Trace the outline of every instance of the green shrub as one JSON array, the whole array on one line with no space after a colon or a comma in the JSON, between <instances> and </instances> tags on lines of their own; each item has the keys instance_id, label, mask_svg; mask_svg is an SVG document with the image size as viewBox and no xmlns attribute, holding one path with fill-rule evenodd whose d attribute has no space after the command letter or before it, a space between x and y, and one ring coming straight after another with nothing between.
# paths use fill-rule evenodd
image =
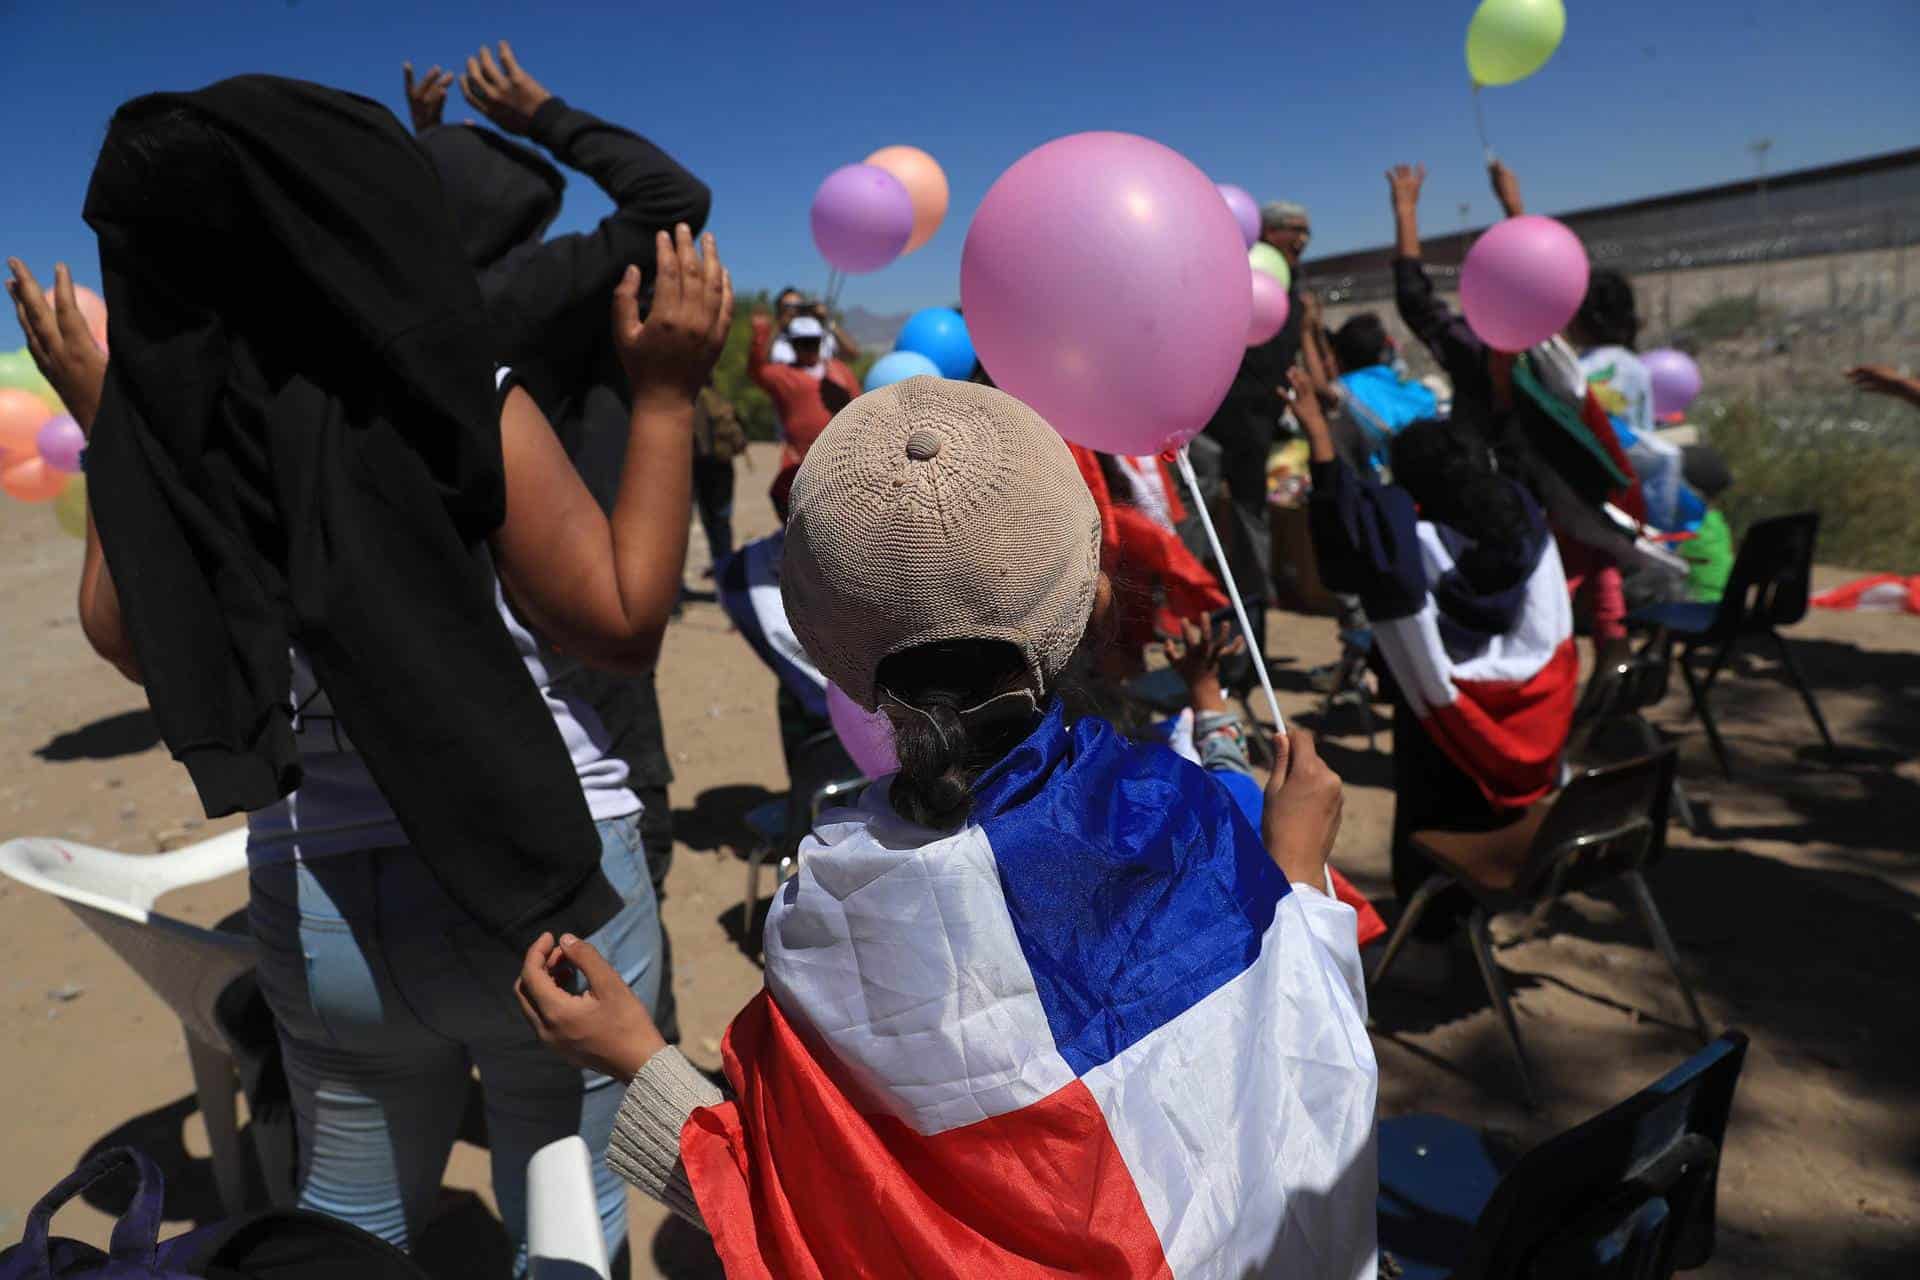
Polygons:
<instances>
[{"instance_id":1,"label":"green shrub","mask_svg":"<svg viewBox=\"0 0 1920 1280\"><path fill-rule=\"evenodd\" d=\"M1777 318L1776 309L1760 302L1755 295L1749 294L1718 299L1695 310L1680 330L1695 342L1703 343L1724 340L1769 328Z\"/></svg>"},{"instance_id":2,"label":"green shrub","mask_svg":"<svg viewBox=\"0 0 1920 1280\"><path fill-rule=\"evenodd\" d=\"M1821 563L1869 571L1920 573L1920 421L1907 406L1808 396L1782 396L1758 403L1745 399L1703 405L1693 416L1704 438L1725 456L1734 482L1720 503L1737 539L1755 519L1812 509L1822 516L1815 557Z\"/></svg>"}]
</instances>

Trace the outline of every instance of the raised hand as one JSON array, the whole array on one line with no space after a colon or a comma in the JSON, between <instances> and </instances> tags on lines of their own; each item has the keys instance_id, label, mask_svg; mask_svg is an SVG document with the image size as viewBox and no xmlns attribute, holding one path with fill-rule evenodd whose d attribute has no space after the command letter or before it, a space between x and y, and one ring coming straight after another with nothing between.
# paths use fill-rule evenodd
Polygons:
<instances>
[{"instance_id":1,"label":"raised hand","mask_svg":"<svg viewBox=\"0 0 1920 1280\"><path fill-rule=\"evenodd\" d=\"M471 106L504 132L524 136L530 128L533 116L553 95L520 67L508 42L502 40L497 63L491 51L483 47L476 55L467 59L459 83L463 95Z\"/></svg>"},{"instance_id":2,"label":"raised hand","mask_svg":"<svg viewBox=\"0 0 1920 1280\"><path fill-rule=\"evenodd\" d=\"M688 225L682 223L671 240L664 230L656 236L657 273L651 310L643 322L639 314L640 270L630 265L616 290L613 303L613 337L635 398L662 395L691 401L706 383L726 341L732 322L734 296L730 275L718 257L712 233L703 236L698 249Z\"/></svg>"},{"instance_id":3,"label":"raised hand","mask_svg":"<svg viewBox=\"0 0 1920 1280\"><path fill-rule=\"evenodd\" d=\"M1855 389L1874 394L1884 395L1906 400L1920 406L1920 379L1905 377L1888 365L1859 365L1846 370L1846 377Z\"/></svg>"},{"instance_id":4,"label":"raised hand","mask_svg":"<svg viewBox=\"0 0 1920 1280\"><path fill-rule=\"evenodd\" d=\"M107 367L107 355L94 340L79 307L66 264L57 265L53 295L43 292L32 274L18 258L9 258L7 289L34 362L81 427L89 432L99 405Z\"/></svg>"},{"instance_id":5,"label":"raised hand","mask_svg":"<svg viewBox=\"0 0 1920 1280\"><path fill-rule=\"evenodd\" d=\"M1516 217L1525 213L1519 182L1515 173L1496 158L1489 163L1489 176L1493 191L1507 216Z\"/></svg>"},{"instance_id":6,"label":"raised hand","mask_svg":"<svg viewBox=\"0 0 1920 1280\"><path fill-rule=\"evenodd\" d=\"M591 944L567 935L556 941L551 934L543 934L528 951L514 989L523 1012L540 1041L571 1064L629 1081L665 1043L647 1010L618 973ZM585 980L585 990L577 994L571 989L576 975Z\"/></svg>"},{"instance_id":7,"label":"raised hand","mask_svg":"<svg viewBox=\"0 0 1920 1280\"><path fill-rule=\"evenodd\" d=\"M1312 733L1296 724L1288 733L1275 737L1276 762L1265 792L1262 828L1264 846L1290 882L1325 891L1327 862L1342 823L1345 793L1339 776L1321 759Z\"/></svg>"},{"instance_id":8,"label":"raised hand","mask_svg":"<svg viewBox=\"0 0 1920 1280\"><path fill-rule=\"evenodd\" d=\"M1187 684L1191 703L1197 712L1225 710L1226 700L1221 686L1220 667L1227 658L1245 651L1245 642L1232 621L1222 620L1216 623L1199 623L1182 619L1179 633L1162 635L1162 644L1170 666Z\"/></svg>"},{"instance_id":9,"label":"raised hand","mask_svg":"<svg viewBox=\"0 0 1920 1280\"><path fill-rule=\"evenodd\" d=\"M403 82L413 129L418 134L441 124L448 91L454 80L453 74L436 65L430 68L423 79L416 81L413 64L409 61L403 63Z\"/></svg>"},{"instance_id":10,"label":"raised hand","mask_svg":"<svg viewBox=\"0 0 1920 1280\"><path fill-rule=\"evenodd\" d=\"M1396 210L1416 208L1426 175L1424 164L1414 165L1399 164L1389 169L1386 174L1390 189L1391 200Z\"/></svg>"}]
</instances>

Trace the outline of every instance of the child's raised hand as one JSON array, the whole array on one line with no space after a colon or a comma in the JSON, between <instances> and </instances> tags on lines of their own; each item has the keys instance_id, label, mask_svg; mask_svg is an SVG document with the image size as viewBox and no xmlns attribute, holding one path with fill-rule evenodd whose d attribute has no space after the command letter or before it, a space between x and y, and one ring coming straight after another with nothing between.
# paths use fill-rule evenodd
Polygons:
<instances>
[{"instance_id":1,"label":"child's raised hand","mask_svg":"<svg viewBox=\"0 0 1920 1280\"><path fill-rule=\"evenodd\" d=\"M575 1065L628 1081L666 1044L647 1011L619 974L592 945L567 934L557 940L550 933L542 935L528 950L515 991L525 1016L541 1042ZM585 980L585 990L578 995L569 990L575 973Z\"/></svg>"},{"instance_id":2,"label":"child's raised hand","mask_svg":"<svg viewBox=\"0 0 1920 1280\"><path fill-rule=\"evenodd\" d=\"M1162 644L1171 667L1187 684L1192 704L1197 711L1217 711L1225 709L1226 703L1221 686L1220 667L1226 659L1245 650L1245 642L1231 621L1222 620L1215 624L1204 624L1183 620L1178 633L1162 635Z\"/></svg>"}]
</instances>

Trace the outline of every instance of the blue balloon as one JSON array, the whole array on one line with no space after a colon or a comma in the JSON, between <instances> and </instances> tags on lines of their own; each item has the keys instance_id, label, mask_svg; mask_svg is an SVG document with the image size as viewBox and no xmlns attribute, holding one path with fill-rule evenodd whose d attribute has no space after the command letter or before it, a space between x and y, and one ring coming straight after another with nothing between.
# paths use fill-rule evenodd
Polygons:
<instances>
[{"instance_id":1,"label":"blue balloon","mask_svg":"<svg viewBox=\"0 0 1920 1280\"><path fill-rule=\"evenodd\" d=\"M901 352L916 352L929 358L946 378L965 379L971 376L976 360L974 347L961 314L950 308L936 307L922 310L911 317L900 332L894 350Z\"/></svg>"},{"instance_id":2,"label":"blue balloon","mask_svg":"<svg viewBox=\"0 0 1920 1280\"><path fill-rule=\"evenodd\" d=\"M933 361L920 353L908 351L894 351L877 359L867 373L863 390L872 391L915 376L942 377L941 370Z\"/></svg>"}]
</instances>

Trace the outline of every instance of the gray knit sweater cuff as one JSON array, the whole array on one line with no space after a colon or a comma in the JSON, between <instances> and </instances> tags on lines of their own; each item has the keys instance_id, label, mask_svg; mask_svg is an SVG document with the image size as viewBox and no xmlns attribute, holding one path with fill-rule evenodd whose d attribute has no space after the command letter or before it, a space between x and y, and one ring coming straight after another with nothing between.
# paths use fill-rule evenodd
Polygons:
<instances>
[{"instance_id":1,"label":"gray knit sweater cuff","mask_svg":"<svg viewBox=\"0 0 1920 1280\"><path fill-rule=\"evenodd\" d=\"M680 1134L694 1109L720 1104L726 1097L675 1048L668 1047L654 1054L630 1083L617 1116L607 1158L610 1169L624 1179L704 1231L705 1227L680 1157Z\"/></svg>"}]
</instances>

